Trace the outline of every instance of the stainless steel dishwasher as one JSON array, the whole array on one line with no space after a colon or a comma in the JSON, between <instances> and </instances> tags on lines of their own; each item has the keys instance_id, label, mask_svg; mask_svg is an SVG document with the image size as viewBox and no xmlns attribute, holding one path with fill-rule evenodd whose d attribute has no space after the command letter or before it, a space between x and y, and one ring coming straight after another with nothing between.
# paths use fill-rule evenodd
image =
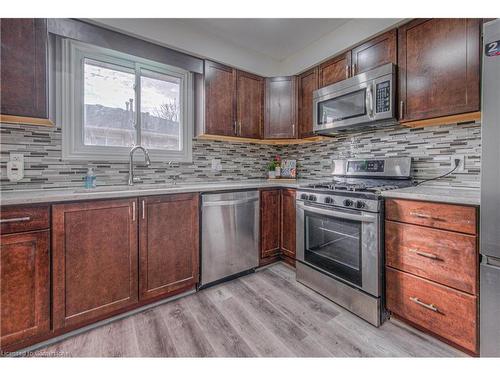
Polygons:
<instances>
[{"instance_id":1,"label":"stainless steel dishwasher","mask_svg":"<svg viewBox=\"0 0 500 375\"><path fill-rule=\"evenodd\" d=\"M259 260L259 191L254 190L250 191L241 191L225 193L206 193L202 195L202 228L201 251L201 287L253 269L258 266Z\"/></svg>"}]
</instances>

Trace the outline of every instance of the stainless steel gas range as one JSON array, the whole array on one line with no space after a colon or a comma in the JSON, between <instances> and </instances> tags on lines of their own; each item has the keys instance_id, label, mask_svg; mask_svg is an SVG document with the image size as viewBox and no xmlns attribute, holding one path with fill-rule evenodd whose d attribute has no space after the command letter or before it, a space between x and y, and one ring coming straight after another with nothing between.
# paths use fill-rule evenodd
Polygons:
<instances>
[{"instance_id":1,"label":"stainless steel gas range","mask_svg":"<svg viewBox=\"0 0 500 375\"><path fill-rule=\"evenodd\" d=\"M384 190L407 187L412 184L410 177L411 158L380 158L376 159L360 159L338 160L333 162L333 180L325 183L311 185L297 190L296 196L297 254L297 280L349 310L376 326L382 324L383 268L383 202L379 192Z\"/></svg>"}]
</instances>

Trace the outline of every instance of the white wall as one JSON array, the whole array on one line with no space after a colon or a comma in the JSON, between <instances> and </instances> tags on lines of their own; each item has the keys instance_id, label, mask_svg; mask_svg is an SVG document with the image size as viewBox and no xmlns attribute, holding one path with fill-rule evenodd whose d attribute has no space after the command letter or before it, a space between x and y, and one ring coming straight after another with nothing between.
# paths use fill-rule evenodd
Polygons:
<instances>
[{"instance_id":1,"label":"white wall","mask_svg":"<svg viewBox=\"0 0 500 375\"><path fill-rule=\"evenodd\" d=\"M169 47L183 51L197 56L212 59L251 72L264 76L292 75L304 71L309 67L361 41L390 28L404 19L353 19L332 32L327 34L294 54L281 61L255 51L246 49L234 44L222 40L208 33L203 32L187 25L180 19L93 19L87 21L148 40Z\"/></svg>"}]
</instances>

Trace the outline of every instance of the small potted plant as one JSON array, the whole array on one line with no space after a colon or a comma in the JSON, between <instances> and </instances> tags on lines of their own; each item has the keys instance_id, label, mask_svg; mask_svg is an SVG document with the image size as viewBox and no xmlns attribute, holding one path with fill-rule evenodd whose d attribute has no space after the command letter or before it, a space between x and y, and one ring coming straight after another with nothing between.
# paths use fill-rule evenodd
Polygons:
<instances>
[{"instance_id":1,"label":"small potted plant","mask_svg":"<svg viewBox=\"0 0 500 375\"><path fill-rule=\"evenodd\" d=\"M268 178L270 179L274 179L276 177L275 172L276 166L274 161L273 161L268 164Z\"/></svg>"}]
</instances>

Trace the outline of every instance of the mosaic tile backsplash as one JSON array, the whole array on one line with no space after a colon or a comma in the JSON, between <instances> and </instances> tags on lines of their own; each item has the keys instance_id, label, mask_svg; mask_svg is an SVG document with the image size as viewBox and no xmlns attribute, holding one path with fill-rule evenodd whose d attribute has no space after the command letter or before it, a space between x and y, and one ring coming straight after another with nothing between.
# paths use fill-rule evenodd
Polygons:
<instances>
[{"instance_id":1,"label":"mosaic tile backsplash","mask_svg":"<svg viewBox=\"0 0 500 375\"><path fill-rule=\"evenodd\" d=\"M465 169L442 180L431 182L436 185L479 187L481 141L480 122L411 129L400 126L351 134L343 134L331 139L312 144L281 146L229 143L217 141L193 141L193 164L153 162L151 167L136 167L137 175L146 183L163 183L171 181L172 176L177 176L180 182L211 182L233 180L261 179L266 177L266 164L276 153L286 158L298 159L298 178L330 179L331 159L355 157L410 156L414 159L413 174L416 179L432 178L451 170L453 156L465 155ZM10 190L44 188L83 187L83 178L89 166L96 168L97 185L126 185L128 169L128 163L93 162L87 163L61 161L61 127L45 128L32 126L0 124L0 141L1 153L0 166L1 190ZM24 153L25 159L25 178L18 182L10 182L6 176L6 166L10 152ZM211 161L215 158L221 160L222 171L212 171ZM142 156L136 155L138 161Z\"/></svg>"}]
</instances>

